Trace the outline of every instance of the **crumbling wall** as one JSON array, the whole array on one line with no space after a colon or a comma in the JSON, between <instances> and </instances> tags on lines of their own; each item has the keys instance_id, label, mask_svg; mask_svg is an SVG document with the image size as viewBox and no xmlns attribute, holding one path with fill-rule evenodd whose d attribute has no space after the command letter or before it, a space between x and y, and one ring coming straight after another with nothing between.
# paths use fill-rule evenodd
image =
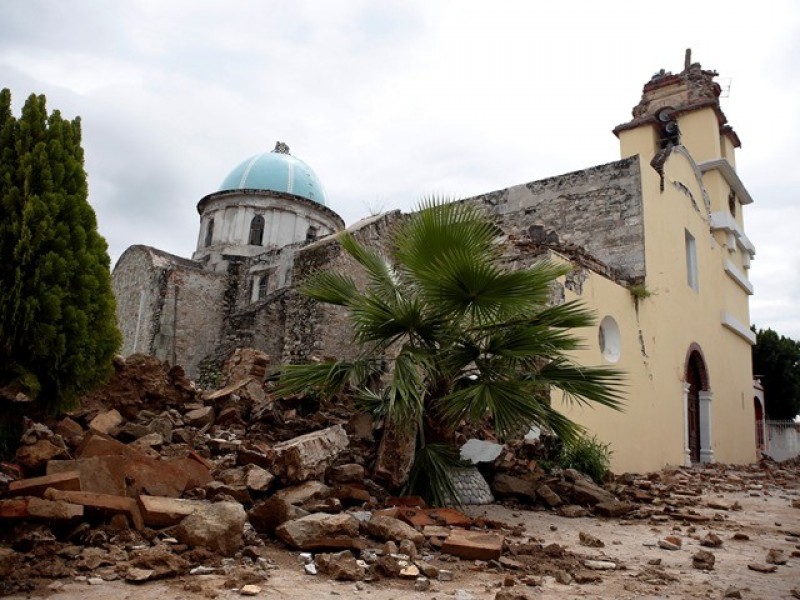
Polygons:
<instances>
[{"instance_id":1,"label":"crumbling wall","mask_svg":"<svg viewBox=\"0 0 800 600\"><path fill-rule=\"evenodd\" d=\"M195 377L199 363L217 344L223 324L223 315L220 307L227 279L220 274L204 271L195 266L174 265L170 270L158 337L153 354L157 357L182 366L190 377Z\"/></svg>"},{"instance_id":2,"label":"crumbling wall","mask_svg":"<svg viewBox=\"0 0 800 600\"><path fill-rule=\"evenodd\" d=\"M157 319L154 318L162 301L162 287L160 282L163 269L153 263L151 249L145 246L138 245L128 248L115 265L112 278L112 285L116 300L116 311L117 323L123 337L120 352L124 357L137 352L152 353L151 344Z\"/></svg>"},{"instance_id":3,"label":"crumbling wall","mask_svg":"<svg viewBox=\"0 0 800 600\"><path fill-rule=\"evenodd\" d=\"M347 311L339 307L320 304L302 295L293 287L287 291L286 301L285 339L282 357L284 363L302 362L313 356L341 359L353 358L358 348L352 343L353 335L352 325ZM362 267L343 250L335 238L329 237L299 250L296 255L292 277L293 282L298 284L317 271L328 270L344 273L352 277L359 287L367 287L367 277ZM392 228L403 218L399 210L368 219L349 229L360 243L387 253Z\"/></svg>"},{"instance_id":4,"label":"crumbling wall","mask_svg":"<svg viewBox=\"0 0 800 600\"><path fill-rule=\"evenodd\" d=\"M602 263L618 271L623 278L634 280L644 278L645 272L643 207L638 156L626 159L477 196L466 201L480 203L512 239L529 239L535 243L566 247L578 246Z\"/></svg>"}]
</instances>

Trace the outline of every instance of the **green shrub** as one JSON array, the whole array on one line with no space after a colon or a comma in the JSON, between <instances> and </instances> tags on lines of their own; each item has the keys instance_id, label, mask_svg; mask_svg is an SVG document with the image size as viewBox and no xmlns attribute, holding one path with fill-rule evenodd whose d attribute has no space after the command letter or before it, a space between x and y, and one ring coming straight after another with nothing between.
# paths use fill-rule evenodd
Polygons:
<instances>
[{"instance_id":1,"label":"green shrub","mask_svg":"<svg viewBox=\"0 0 800 600\"><path fill-rule=\"evenodd\" d=\"M590 438L582 436L564 446L563 452L560 461L562 468L572 468L591 477L598 484L602 482L609 471L612 452L609 444L601 442L594 436Z\"/></svg>"}]
</instances>

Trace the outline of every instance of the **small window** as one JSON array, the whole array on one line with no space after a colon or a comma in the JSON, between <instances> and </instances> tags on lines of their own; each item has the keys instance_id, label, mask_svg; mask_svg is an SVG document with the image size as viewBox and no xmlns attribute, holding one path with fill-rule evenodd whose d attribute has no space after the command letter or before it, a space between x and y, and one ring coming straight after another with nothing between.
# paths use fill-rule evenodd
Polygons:
<instances>
[{"instance_id":1,"label":"small window","mask_svg":"<svg viewBox=\"0 0 800 600\"><path fill-rule=\"evenodd\" d=\"M204 247L209 247L212 243L213 239L214 227L214 220L212 217L208 222L206 232L204 243Z\"/></svg>"},{"instance_id":2,"label":"small window","mask_svg":"<svg viewBox=\"0 0 800 600\"><path fill-rule=\"evenodd\" d=\"M612 363L616 363L620 360L621 352L621 337L618 325L614 318L610 316L606 316L602 320L599 327L598 336L599 346L604 359Z\"/></svg>"},{"instance_id":3,"label":"small window","mask_svg":"<svg viewBox=\"0 0 800 600\"><path fill-rule=\"evenodd\" d=\"M264 226L265 222L263 216L260 215L256 215L251 222L249 237L249 244L252 245L261 246L263 241Z\"/></svg>"},{"instance_id":4,"label":"small window","mask_svg":"<svg viewBox=\"0 0 800 600\"><path fill-rule=\"evenodd\" d=\"M736 207L737 203L735 191L730 190L728 198L729 210L731 215L735 218L736 216Z\"/></svg>"},{"instance_id":5,"label":"small window","mask_svg":"<svg viewBox=\"0 0 800 600\"><path fill-rule=\"evenodd\" d=\"M258 291L258 300L263 299L267 295L268 283L268 277L266 273L265 273L260 276Z\"/></svg>"},{"instance_id":6,"label":"small window","mask_svg":"<svg viewBox=\"0 0 800 600\"><path fill-rule=\"evenodd\" d=\"M698 292L699 288L698 271L696 249L696 242L694 237L687 231L685 231L685 248L686 256L687 284L694 290Z\"/></svg>"},{"instance_id":7,"label":"small window","mask_svg":"<svg viewBox=\"0 0 800 600\"><path fill-rule=\"evenodd\" d=\"M307 231L306 240L306 242L311 242L316 240L318 235L318 228L313 226L310 226Z\"/></svg>"}]
</instances>

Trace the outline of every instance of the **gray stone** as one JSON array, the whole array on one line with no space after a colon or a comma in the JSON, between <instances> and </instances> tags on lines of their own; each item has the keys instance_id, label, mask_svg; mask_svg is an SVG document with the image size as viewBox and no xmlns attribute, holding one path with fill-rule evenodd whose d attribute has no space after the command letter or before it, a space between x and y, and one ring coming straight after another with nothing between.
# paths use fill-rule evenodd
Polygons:
<instances>
[{"instance_id":1,"label":"gray stone","mask_svg":"<svg viewBox=\"0 0 800 600\"><path fill-rule=\"evenodd\" d=\"M120 413L115 409L100 413L92 419L88 426L92 430L97 431L101 433L108 434L115 428L122 424L124 419Z\"/></svg>"},{"instance_id":2,"label":"gray stone","mask_svg":"<svg viewBox=\"0 0 800 600\"><path fill-rule=\"evenodd\" d=\"M329 477L330 481L339 483L356 482L362 482L366 476L364 466L353 463L332 467L329 471Z\"/></svg>"},{"instance_id":3,"label":"gray stone","mask_svg":"<svg viewBox=\"0 0 800 600\"><path fill-rule=\"evenodd\" d=\"M358 535L359 528L358 521L350 515L344 514L338 514L330 515L322 513L316 513L300 518L285 522L275 529L276 536L285 543L293 547L303 550L311 550L321 547L332 547L343 538L353 538Z\"/></svg>"},{"instance_id":4,"label":"gray stone","mask_svg":"<svg viewBox=\"0 0 800 600\"><path fill-rule=\"evenodd\" d=\"M285 488L278 491L273 495L291 504L296 505L301 505L311 500L317 500L329 497L332 493L332 489L321 482L313 480L305 482L299 485Z\"/></svg>"},{"instance_id":5,"label":"gray stone","mask_svg":"<svg viewBox=\"0 0 800 600\"><path fill-rule=\"evenodd\" d=\"M493 442L476 439L470 439L460 448L460 456L462 460L468 460L475 464L483 462L492 462L502 453L503 445Z\"/></svg>"},{"instance_id":6,"label":"gray stone","mask_svg":"<svg viewBox=\"0 0 800 600\"><path fill-rule=\"evenodd\" d=\"M537 495L551 508L555 508L563 504L562 500L547 484L541 484L536 490Z\"/></svg>"},{"instance_id":7,"label":"gray stone","mask_svg":"<svg viewBox=\"0 0 800 600\"><path fill-rule=\"evenodd\" d=\"M191 546L202 547L218 552L226 556L231 556L241 547L243 530L246 519L246 513L240 504L231 502L219 502L208 506L194 514L188 516L176 527L176 536L181 542Z\"/></svg>"},{"instance_id":8,"label":"gray stone","mask_svg":"<svg viewBox=\"0 0 800 600\"><path fill-rule=\"evenodd\" d=\"M370 520L365 523L365 529L369 535L383 541L394 541L399 543L405 540L411 540L416 546L420 546L425 540L424 535L406 523L395 518L386 516L373 516Z\"/></svg>"},{"instance_id":9,"label":"gray stone","mask_svg":"<svg viewBox=\"0 0 800 600\"><path fill-rule=\"evenodd\" d=\"M364 579L366 569L360 565L353 554L348 550L337 553L321 553L316 556L316 564L319 571L324 574L335 580L342 581L359 581Z\"/></svg>"},{"instance_id":10,"label":"gray stone","mask_svg":"<svg viewBox=\"0 0 800 600\"><path fill-rule=\"evenodd\" d=\"M256 505L249 511L247 516L248 520L257 532L273 535L277 527L288 521L301 518L308 515L308 512L300 508L289 503L283 498L274 495L264 501Z\"/></svg>"},{"instance_id":11,"label":"gray stone","mask_svg":"<svg viewBox=\"0 0 800 600\"><path fill-rule=\"evenodd\" d=\"M187 412L184 416L184 420L186 424L195 427L201 428L214 422L214 409L210 405Z\"/></svg>"},{"instance_id":12,"label":"gray stone","mask_svg":"<svg viewBox=\"0 0 800 600\"><path fill-rule=\"evenodd\" d=\"M273 471L286 481L297 483L322 476L343 450L349 446L349 439L344 429L340 424L332 427L300 436L276 445L272 448L275 458Z\"/></svg>"}]
</instances>

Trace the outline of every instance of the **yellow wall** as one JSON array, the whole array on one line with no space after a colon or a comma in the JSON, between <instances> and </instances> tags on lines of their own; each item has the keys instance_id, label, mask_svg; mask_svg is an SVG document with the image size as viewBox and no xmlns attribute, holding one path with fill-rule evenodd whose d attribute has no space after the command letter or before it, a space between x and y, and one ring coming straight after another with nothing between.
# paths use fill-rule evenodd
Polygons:
<instances>
[{"instance_id":1,"label":"yellow wall","mask_svg":"<svg viewBox=\"0 0 800 600\"><path fill-rule=\"evenodd\" d=\"M707 172L701 183L693 159L673 150L664 167L664 192L660 191L660 177L650 165L655 143L653 126L644 126L620 133L622 156L640 154L645 223L646 289L652 294L636 303L628 289L593 272L585 283L580 297L597 312L598 322L608 314L618 322L622 338L622 354L616 366L627 372L626 408L624 415L601 407L564 406L564 411L613 447L613 471L644 471L685 462L683 393L686 361L692 343L699 346L704 357L713 398L711 402L711 437L714 462L749 462L756 459L750 343L721 324L723 311L732 314L744 327L749 327L748 296L723 269L726 258L741 266L740 250L733 256L710 230L709 213L703 194L703 182L713 210L727 210L727 182L715 171ZM718 126L713 111L706 109L681 116L682 141L701 156L692 155L697 162L719 158L721 149ZM575 354L581 364L607 364L600 351L597 326L584 331L587 348ZM687 281L685 250L685 230L696 239L699 291L692 290ZM568 291L567 299L577 297Z\"/></svg>"}]
</instances>

